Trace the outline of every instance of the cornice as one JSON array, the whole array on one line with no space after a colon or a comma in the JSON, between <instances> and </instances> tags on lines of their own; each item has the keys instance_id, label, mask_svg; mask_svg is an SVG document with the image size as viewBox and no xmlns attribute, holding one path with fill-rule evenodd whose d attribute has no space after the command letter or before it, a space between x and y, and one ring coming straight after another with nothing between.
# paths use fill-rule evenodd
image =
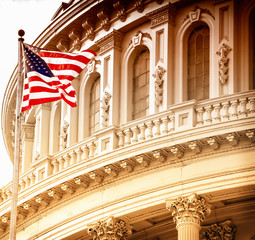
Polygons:
<instances>
[{"instance_id":1,"label":"cornice","mask_svg":"<svg viewBox=\"0 0 255 240\"><path fill-rule=\"evenodd\" d=\"M188 146L188 142L178 145L184 152L184 156L179 158L172 153L169 147L166 147L128 158L129 159L121 158L117 162L110 164L106 162L104 166L100 164L100 168L86 166L87 172L86 174L79 165L76 166L83 172L82 176L78 171L76 176L67 174L68 170L73 172L74 167L67 169L52 176L40 183L34 185L23 192L20 197L24 200L19 201L19 207L24 208L21 206L32 206L32 208L26 208L25 211L21 210L21 216L19 219L19 225L30 219L33 219L36 215L53 208L58 205L77 197L81 194L92 191L125 178L146 173L167 167L175 167L187 165L194 161L198 162L203 160L206 157L223 154L229 152L254 149L254 144L247 140L245 140L245 132L242 133L238 132L237 135L241 136L239 144L240 145L234 146L224 140L225 136L217 136L218 141L221 141L220 149L215 150L205 144L205 139L197 139L196 141L201 143L201 153L194 153ZM219 173L208 176L204 176L208 179L222 176L226 176L226 172ZM227 174L236 174L243 171L247 172L249 169L233 169ZM125 167L122 166L123 161L125 161L132 166L132 171L126 171ZM143 157L148 164L144 165L142 161L137 161L137 157ZM58 181L50 185L49 182L52 182L56 177ZM41 202L36 201L38 196L42 196ZM201 177L198 179L193 179L192 181L202 181ZM33 189L43 189L33 193ZM96 175L99 174L99 181L96 180ZM8 217L8 210L7 211L3 216ZM120 154L115 151L115 156ZM94 177L90 175L95 172ZM82 190L77 191L81 186ZM41 183L42 184L46 187L42 188ZM55 199L53 204L51 199ZM43 206L41 204L43 201Z\"/></svg>"}]
</instances>

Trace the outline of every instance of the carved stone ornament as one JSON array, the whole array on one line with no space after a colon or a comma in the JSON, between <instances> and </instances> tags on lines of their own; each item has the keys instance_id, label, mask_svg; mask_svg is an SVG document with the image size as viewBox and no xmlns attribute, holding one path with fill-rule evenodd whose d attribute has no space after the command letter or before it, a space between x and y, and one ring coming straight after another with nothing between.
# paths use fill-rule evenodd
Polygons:
<instances>
[{"instance_id":1,"label":"carved stone ornament","mask_svg":"<svg viewBox=\"0 0 255 240\"><path fill-rule=\"evenodd\" d=\"M154 81L155 87L155 101L157 106L161 104L163 99L163 82L164 84L163 76L166 71L163 67L159 66L158 66L153 75L152 73L152 75L155 79L155 83Z\"/></svg>"},{"instance_id":2,"label":"carved stone ornament","mask_svg":"<svg viewBox=\"0 0 255 240\"><path fill-rule=\"evenodd\" d=\"M113 217L109 217L109 218L103 221L99 221L96 223L90 226L88 226L88 232L93 238L93 240L106 240L104 239L111 240L125 240L129 236L132 234L132 229L131 225L130 225L124 221Z\"/></svg>"},{"instance_id":3,"label":"carved stone ornament","mask_svg":"<svg viewBox=\"0 0 255 240\"><path fill-rule=\"evenodd\" d=\"M68 52L69 48L69 43L70 39L65 35L61 35L58 41L57 42L56 46L57 48L58 49L63 52Z\"/></svg>"},{"instance_id":4,"label":"carved stone ornament","mask_svg":"<svg viewBox=\"0 0 255 240\"><path fill-rule=\"evenodd\" d=\"M69 123L66 121L65 120L61 129L60 138L60 150L62 150L66 148L67 147L68 131Z\"/></svg>"},{"instance_id":5,"label":"carved stone ornament","mask_svg":"<svg viewBox=\"0 0 255 240\"><path fill-rule=\"evenodd\" d=\"M205 218L205 217L211 213L210 205L207 203L205 199L195 194L185 197L178 197L175 201L167 200L166 201L166 208L170 211L172 212L173 219L177 226L187 223L192 223L200 225L200 221L201 223Z\"/></svg>"},{"instance_id":6,"label":"carved stone ornament","mask_svg":"<svg viewBox=\"0 0 255 240\"><path fill-rule=\"evenodd\" d=\"M139 13L142 13L144 9L144 7L143 0L135 0L134 5L134 6Z\"/></svg>"},{"instance_id":7,"label":"carved stone ornament","mask_svg":"<svg viewBox=\"0 0 255 240\"><path fill-rule=\"evenodd\" d=\"M95 25L93 16L92 15L88 15L84 20L82 23L82 27L84 28L86 33L85 34L85 38L87 38L92 41L93 41L95 37L94 26Z\"/></svg>"},{"instance_id":8,"label":"carved stone ornament","mask_svg":"<svg viewBox=\"0 0 255 240\"><path fill-rule=\"evenodd\" d=\"M108 125L109 119L109 115L110 101L111 95L106 89L105 91L101 101L102 117L102 125L103 127L107 127Z\"/></svg>"},{"instance_id":9,"label":"carved stone ornament","mask_svg":"<svg viewBox=\"0 0 255 240\"><path fill-rule=\"evenodd\" d=\"M106 7L104 7L97 12L97 16L101 21L101 27L106 31L108 31L110 28L110 20L108 10L107 12Z\"/></svg>"},{"instance_id":10,"label":"carved stone ornament","mask_svg":"<svg viewBox=\"0 0 255 240\"><path fill-rule=\"evenodd\" d=\"M198 21L200 17L201 11L200 7L199 9L198 7L195 11L191 11L189 14L190 21L193 22Z\"/></svg>"},{"instance_id":11,"label":"carved stone ornament","mask_svg":"<svg viewBox=\"0 0 255 240\"><path fill-rule=\"evenodd\" d=\"M234 240L235 236L236 228L232 223L230 220L225 221L225 222L218 224L217 223L213 224L205 230L201 232L201 240L209 240L213 239L228 240Z\"/></svg>"},{"instance_id":12,"label":"carved stone ornament","mask_svg":"<svg viewBox=\"0 0 255 240\"><path fill-rule=\"evenodd\" d=\"M229 60L228 55L231 50L232 50L227 44L223 43L219 49L216 53L216 54L220 56L220 58L218 62L219 66L219 77L221 84L223 84L228 81Z\"/></svg>"},{"instance_id":13,"label":"carved stone ornament","mask_svg":"<svg viewBox=\"0 0 255 240\"><path fill-rule=\"evenodd\" d=\"M79 28L77 27L75 27L71 29L68 36L69 36L70 40L71 38L73 42L72 43L72 48L75 50L79 51L81 48L81 32Z\"/></svg>"},{"instance_id":14,"label":"carved stone ornament","mask_svg":"<svg viewBox=\"0 0 255 240\"><path fill-rule=\"evenodd\" d=\"M117 0L114 4L113 2L113 6L117 12L117 16L120 20L120 21L124 22L125 21L127 16L124 6L120 0Z\"/></svg>"},{"instance_id":15,"label":"carved stone ornament","mask_svg":"<svg viewBox=\"0 0 255 240\"><path fill-rule=\"evenodd\" d=\"M113 48L117 49L121 51L121 47L122 41L124 37L124 35L120 32L116 30L113 29L113 31L107 35L96 42L96 44L100 49L100 54L102 54L109 50Z\"/></svg>"},{"instance_id":16,"label":"carved stone ornament","mask_svg":"<svg viewBox=\"0 0 255 240\"><path fill-rule=\"evenodd\" d=\"M87 68L88 74L90 74L94 72L95 72L95 66L96 62L95 59L91 59L90 63L88 65L87 63Z\"/></svg>"},{"instance_id":17,"label":"carved stone ornament","mask_svg":"<svg viewBox=\"0 0 255 240\"><path fill-rule=\"evenodd\" d=\"M22 124L22 130L25 137L27 139L33 140L34 138L34 128L35 128L34 124Z\"/></svg>"},{"instance_id":18,"label":"carved stone ornament","mask_svg":"<svg viewBox=\"0 0 255 240\"><path fill-rule=\"evenodd\" d=\"M169 3L169 4L163 7L151 12L145 15L150 19L151 19L151 26L152 28L157 26L163 23L169 22L172 26L175 26L175 20L177 12L176 7L171 3Z\"/></svg>"}]
</instances>

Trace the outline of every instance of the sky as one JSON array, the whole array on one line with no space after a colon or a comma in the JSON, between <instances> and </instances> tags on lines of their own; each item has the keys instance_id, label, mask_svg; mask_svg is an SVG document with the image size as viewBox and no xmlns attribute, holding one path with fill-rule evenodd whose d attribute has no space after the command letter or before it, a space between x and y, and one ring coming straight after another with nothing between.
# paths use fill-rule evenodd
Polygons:
<instances>
[{"instance_id":1,"label":"sky","mask_svg":"<svg viewBox=\"0 0 255 240\"><path fill-rule=\"evenodd\" d=\"M32 44L37 37L51 22L51 18L60 6L62 2L70 2L67 0L0 0L0 27L1 31L0 38L0 44L1 48L0 57L0 71L1 75L0 100L1 109L5 89L13 71L17 64L18 60L18 30L21 29L25 30L24 43ZM9 183L12 179L12 175L13 167L5 148L3 141L2 131L0 131L0 188Z\"/></svg>"}]
</instances>

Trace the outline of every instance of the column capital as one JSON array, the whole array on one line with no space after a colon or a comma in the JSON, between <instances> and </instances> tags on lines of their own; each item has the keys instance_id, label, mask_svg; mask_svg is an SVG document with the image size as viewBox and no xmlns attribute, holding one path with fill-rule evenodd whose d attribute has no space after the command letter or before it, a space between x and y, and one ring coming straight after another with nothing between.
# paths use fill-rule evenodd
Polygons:
<instances>
[{"instance_id":1,"label":"column capital","mask_svg":"<svg viewBox=\"0 0 255 240\"><path fill-rule=\"evenodd\" d=\"M101 221L89 226L88 231L88 232L93 238L93 240L105 240L103 239L125 240L126 238L132 234L132 226L123 220L118 219L112 216L105 220Z\"/></svg>"},{"instance_id":2,"label":"column capital","mask_svg":"<svg viewBox=\"0 0 255 240\"><path fill-rule=\"evenodd\" d=\"M186 224L190 224L199 225L198 227L200 228L200 222L202 222L205 218L205 217L211 213L211 205L208 204L205 199L201 197L196 194L191 194L193 195L179 197L175 200L174 201L168 200L166 200L166 208L170 211L172 212L173 219L174 221L177 225L177 230L181 225Z\"/></svg>"}]
</instances>

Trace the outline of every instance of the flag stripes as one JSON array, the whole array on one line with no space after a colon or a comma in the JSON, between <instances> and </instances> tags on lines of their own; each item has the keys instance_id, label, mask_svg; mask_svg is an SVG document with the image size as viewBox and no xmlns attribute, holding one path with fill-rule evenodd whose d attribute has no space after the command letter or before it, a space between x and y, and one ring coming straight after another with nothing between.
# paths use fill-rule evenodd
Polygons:
<instances>
[{"instance_id":1,"label":"flag stripes","mask_svg":"<svg viewBox=\"0 0 255 240\"><path fill-rule=\"evenodd\" d=\"M26 68L24 84L23 99L21 111L25 111L31 109L31 106L44 103L55 101L62 99L72 107L76 107L76 98L75 91L70 82L77 77L82 70L87 64L96 54L90 50L86 50L79 53L65 53L38 48L27 44L23 44L25 63Z\"/></svg>"}]
</instances>

